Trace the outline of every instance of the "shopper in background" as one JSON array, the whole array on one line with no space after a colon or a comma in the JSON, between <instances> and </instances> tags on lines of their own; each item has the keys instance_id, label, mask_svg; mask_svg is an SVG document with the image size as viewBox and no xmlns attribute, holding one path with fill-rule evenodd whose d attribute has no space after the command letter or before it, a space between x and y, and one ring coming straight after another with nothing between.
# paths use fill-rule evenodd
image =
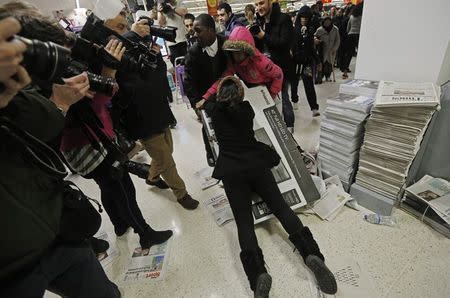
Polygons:
<instances>
[{"instance_id":1,"label":"shopper in background","mask_svg":"<svg viewBox=\"0 0 450 298\"><path fill-rule=\"evenodd\" d=\"M356 50L358 46L359 42L360 29L362 20L363 8L364 2L361 2L352 8L351 12L350 17L348 21L346 31L347 35L347 39L346 50L344 58L344 63L342 67L343 71L343 77L344 79L348 77L348 73L349 67L352 57L356 55Z\"/></svg>"},{"instance_id":2,"label":"shopper in background","mask_svg":"<svg viewBox=\"0 0 450 298\"><path fill-rule=\"evenodd\" d=\"M219 21L224 27L225 29L222 33L227 37L229 36L235 27L240 26L244 26L244 24L242 24L237 16L233 14L231 6L227 3L225 2L221 2L223 3L219 4L217 12Z\"/></svg>"},{"instance_id":3,"label":"shopper in background","mask_svg":"<svg viewBox=\"0 0 450 298\"><path fill-rule=\"evenodd\" d=\"M332 17L332 19L336 17L337 13L337 10L335 6L334 6L330 8L330 12L329 15L331 19Z\"/></svg>"},{"instance_id":4,"label":"shopper in background","mask_svg":"<svg viewBox=\"0 0 450 298\"><path fill-rule=\"evenodd\" d=\"M184 17L184 23L187 33L186 35L187 45L188 50L196 41L195 37L195 33L193 29L194 19L195 21L195 16L189 13L187 13Z\"/></svg>"},{"instance_id":5,"label":"shopper in background","mask_svg":"<svg viewBox=\"0 0 450 298\"><path fill-rule=\"evenodd\" d=\"M227 59L222 47L226 39L223 35L216 34L214 19L207 14L200 14L196 19L194 23L194 30L197 41L189 50L186 56L185 67L184 86L186 94L192 106L196 111L197 115L201 112L196 109L196 104L202 100L202 96L211 86L215 81L219 79L224 72L227 66ZM215 162L213 153L211 149L207 135L204 127L202 127L202 134L205 147L207 162L209 166L214 166Z\"/></svg>"},{"instance_id":6,"label":"shopper in background","mask_svg":"<svg viewBox=\"0 0 450 298\"><path fill-rule=\"evenodd\" d=\"M335 67L339 67L340 70L340 65L342 64L343 50L345 34L344 33L344 24L343 26L344 20L344 14L343 16L344 8L340 8L336 10L336 13L332 20L333 25L337 27L339 31L340 39L340 45L338 49L335 63Z\"/></svg>"},{"instance_id":7,"label":"shopper in background","mask_svg":"<svg viewBox=\"0 0 450 298\"><path fill-rule=\"evenodd\" d=\"M158 22L160 26L171 26L177 28L175 42L166 41L170 51L170 60L173 66L176 58L186 55L187 51L187 43L186 36L187 32L184 23L184 17L188 10L184 7L177 7L176 0L168 0L163 3L157 3L158 17Z\"/></svg>"},{"instance_id":8,"label":"shopper in background","mask_svg":"<svg viewBox=\"0 0 450 298\"><path fill-rule=\"evenodd\" d=\"M311 7L312 13L313 11L313 16L311 19L311 23L313 28L316 30L321 26L321 19L322 17L320 12L319 11L317 4L313 4Z\"/></svg>"},{"instance_id":9,"label":"shopper in background","mask_svg":"<svg viewBox=\"0 0 450 298\"><path fill-rule=\"evenodd\" d=\"M319 59L314 46L314 29L311 24L311 20L313 16L312 11L309 7L305 5L298 12L294 28L295 40L293 47L293 52L294 60L298 66L298 68L292 86L296 87L291 89L292 99L295 105L297 105L298 99L298 93L297 88L299 79L301 76L303 83L305 92L313 117L316 117L320 115L319 110L319 106L317 103L317 98L314 85L313 74L313 67Z\"/></svg>"},{"instance_id":10,"label":"shopper in background","mask_svg":"<svg viewBox=\"0 0 450 298\"><path fill-rule=\"evenodd\" d=\"M244 9L245 18L247 19L248 26L252 25L255 21L255 7L251 4L247 4Z\"/></svg>"},{"instance_id":11,"label":"shopper in background","mask_svg":"<svg viewBox=\"0 0 450 298\"><path fill-rule=\"evenodd\" d=\"M340 44L340 40L339 31L337 27L332 24L331 18L327 17L322 20L322 25L315 33L315 44L320 45L322 49L320 55L321 53L322 70L318 73L319 81L321 81L323 76L325 77L327 81L329 80L333 69L334 62L336 58L336 54Z\"/></svg>"},{"instance_id":12,"label":"shopper in background","mask_svg":"<svg viewBox=\"0 0 450 298\"><path fill-rule=\"evenodd\" d=\"M281 12L280 7L278 3L274 3L270 0L254 0L257 13L257 26L252 26L250 30L254 36L257 48L263 53L269 55L271 60L283 70L283 85L281 94L282 100L282 111L285 123L289 131L293 134L294 128L295 117L292 104L289 98L289 85L294 74L294 65L291 53L291 49L293 40L293 25L289 16Z\"/></svg>"},{"instance_id":13,"label":"shopper in background","mask_svg":"<svg viewBox=\"0 0 450 298\"><path fill-rule=\"evenodd\" d=\"M240 257L244 269L255 297L269 297L272 280L265 267L264 257L256 236L252 210L252 199L256 193L268 206L273 213L277 217L288 234L290 240L299 252L308 268L313 272L321 290L329 295L337 292L337 286L335 278L324 262L324 258L308 227L303 226L299 218L290 208L283 198L272 173L270 169L280 163L280 158L276 151L271 147L256 140L253 128L254 111L248 101L244 101L244 88L236 77L229 76L224 78L218 85L217 94L217 101L212 100L205 102L205 109L211 118L219 146L219 156L212 177L223 181L225 191L233 213L238 232L238 237L241 250Z\"/></svg>"}]
</instances>

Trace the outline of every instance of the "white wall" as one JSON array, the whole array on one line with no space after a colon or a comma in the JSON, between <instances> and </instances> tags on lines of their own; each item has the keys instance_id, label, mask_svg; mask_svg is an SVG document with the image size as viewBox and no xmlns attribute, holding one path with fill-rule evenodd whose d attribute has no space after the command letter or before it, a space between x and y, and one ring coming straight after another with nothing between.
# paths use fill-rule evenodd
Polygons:
<instances>
[{"instance_id":1,"label":"white wall","mask_svg":"<svg viewBox=\"0 0 450 298\"><path fill-rule=\"evenodd\" d=\"M359 79L404 81L417 82L437 82L450 38L450 0L365 0L355 77Z\"/></svg>"}]
</instances>

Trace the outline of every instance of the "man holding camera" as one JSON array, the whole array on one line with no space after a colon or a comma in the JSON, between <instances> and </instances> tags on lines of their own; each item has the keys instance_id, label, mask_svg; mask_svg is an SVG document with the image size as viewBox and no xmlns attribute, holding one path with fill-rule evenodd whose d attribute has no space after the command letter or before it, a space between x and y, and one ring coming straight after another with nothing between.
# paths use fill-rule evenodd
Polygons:
<instances>
[{"instance_id":1,"label":"man holding camera","mask_svg":"<svg viewBox=\"0 0 450 298\"><path fill-rule=\"evenodd\" d=\"M289 131L293 134L295 118L291 101L289 99L289 83L294 73L294 64L292 56L290 52L293 38L293 25L291 19L288 15L281 13L280 7L278 3L274 3L270 0L255 0L254 2L257 13L257 18L256 22L250 29L255 39L256 45L261 52L269 56L272 61L280 67L283 71L284 76L282 90L282 109L284 120Z\"/></svg>"},{"instance_id":2,"label":"man holding camera","mask_svg":"<svg viewBox=\"0 0 450 298\"><path fill-rule=\"evenodd\" d=\"M175 66L175 59L179 57L185 56L187 52L187 43L186 36L187 32L184 23L184 17L187 13L187 9L183 7L176 7L176 0L158 0L157 8L158 14L158 21L160 26L169 26L177 28L176 37L175 42L166 41L170 51L170 60L173 66Z\"/></svg>"},{"instance_id":3,"label":"man holding camera","mask_svg":"<svg viewBox=\"0 0 450 298\"><path fill-rule=\"evenodd\" d=\"M160 54L158 45L153 45L152 50L156 55L156 64L155 69L146 69L140 72L118 71L117 78L120 88L118 93L113 99L113 106L120 107L124 125L126 130L133 139L139 139L152 159L147 184L163 189L171 188L178 202L186 209L192 210L197 208L199 202L193 199L188 193L184 182L179 175L172 155L173 151L173 144L171 132L169 128L173 118L167 99L167 93L163 87L166 79L167 67ZM125 32L123 36L134 42L146 42L151 33L147 21L143 19L133 24L130 32ZM109 27L114 31L114 27ZM108 22L104 23L108 26Z\"/></svg>"},{"instance_id":4,"label":"man holding camera","mask_svg":"<svg viewBox=\"0 0 450 298\"><path fill-rule=\"evenodd\" d=\"M47 289L64 296L75 297L121 297L117 287L110 282L92 251L84 242L67 244L58 240L62 210L62 189L63 179L66 174L64 167L54 151L42 142L52 142L59 134L64 124L63 112L72 104L84 97L89 89L89 81L85 73L65 80L64 85L53 85L50 100L40 95L33 86L23 89L31 80L26 70L20 64L25 46L19 44L17 40L10 40L13 34L19 33L20 25L14 18L4 18L12 13L10 7L0 9L0 81L3 86L0 95L0 182L0 224L5 227L4 236L7 240L2 243L0 250L0 297L42 297Z\"/></svg>"}]
</instances>

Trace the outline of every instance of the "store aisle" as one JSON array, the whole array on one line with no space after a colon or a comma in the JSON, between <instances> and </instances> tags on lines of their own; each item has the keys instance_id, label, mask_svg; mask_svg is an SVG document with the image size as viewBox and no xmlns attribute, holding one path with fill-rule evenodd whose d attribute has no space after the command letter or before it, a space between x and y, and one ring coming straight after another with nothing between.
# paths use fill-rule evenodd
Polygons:
<instances>
[{"instance_id":1,"label":"store aisle","mask_svg":"<svg viewBox=\"0 0 450 298\"><path fill-rule=\"evenodd\" d=\"M181 176L185 181L193 198L199 200L201 204L197 210L187 211L178 204L170 191L151 188L144 181L133 176L137 192L138 202L145 218L156 229L174 229L166 274L162 281L150 281L142 283L119 283L120 274L124 272L131 250L138 246L138 237L131 231L116 240L111 224L105 214L102 228L112 236L111 245L118 245L122 255L106 269L109 277L118 283L125 293L125 298L146 297L250 297L252 294L239 260L239 248L234 223L230 222L223 227L218 227L202 204L219 190L215 188L202 191L194 178L193 173L207 166L201 135L201 125L196 120L194 112L183 104L171 106L179 122L173 133L175 151L174 157ZM333 222L325 222L314 216L300 215L304 224L309 226L321 247L329 267L333 269L344 260L356 261L372 282L373 290L363 297L405 297L446 297L450 291L450 241L402 211L396 210L395 214L399 224L396 228L372 225L363 220L364 213L345 208ZM293 248L277 220L271 220L258 226L256 230L260 245L264 252L268 269L273 278L271 297L314 297L310 288L310 275L298 254L292 252ZM313 119L303 92L303 86L299 85L300 101L299 108L296 112L295 137L305 150L312 150L317 147L320 131L320 119ZM336 94L341 79L334 83L326 83L316 86L321 111L325 110L326 98ZM99 198L99 190L93 182L77 177L71 177L90 197ZM150 161L143 151L138 157L139 161ZM338 71L336 77L341 77Z\"/></svg>"}]
</instances>

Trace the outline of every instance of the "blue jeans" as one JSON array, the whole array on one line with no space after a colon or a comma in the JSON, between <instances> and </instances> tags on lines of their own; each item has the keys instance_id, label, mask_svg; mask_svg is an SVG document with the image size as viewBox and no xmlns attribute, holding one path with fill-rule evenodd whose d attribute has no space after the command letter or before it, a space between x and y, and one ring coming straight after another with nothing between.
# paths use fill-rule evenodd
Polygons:
<instances>
[{"instance_id":1,"label":"blue jeans","mask_svg":"<svg viewBox=\"0 0 450 298\"><path fill-rule=\"evenodd\" d=\"M285 78L283 80L281 95L282 99L282 111L285 123L287 127L294 127L295 118L292 104L289 98L289 79Z\"/></svg>"}]
</instances>

